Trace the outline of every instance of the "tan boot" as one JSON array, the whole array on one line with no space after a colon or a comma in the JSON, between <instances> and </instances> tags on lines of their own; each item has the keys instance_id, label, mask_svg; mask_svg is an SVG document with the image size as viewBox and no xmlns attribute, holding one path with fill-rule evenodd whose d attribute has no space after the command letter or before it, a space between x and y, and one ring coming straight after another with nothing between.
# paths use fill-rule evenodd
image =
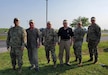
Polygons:
<instances>
[{"instance_id":1,"label":"tan boot","mask_svg":"<svg viewBox=\"0 0 108 75\"><path fill-rule=\"evenodd\" d=\"M82 65L82 63L80 63L79 62L78 67L81 67Z\"/></svg>"}]
</instances>

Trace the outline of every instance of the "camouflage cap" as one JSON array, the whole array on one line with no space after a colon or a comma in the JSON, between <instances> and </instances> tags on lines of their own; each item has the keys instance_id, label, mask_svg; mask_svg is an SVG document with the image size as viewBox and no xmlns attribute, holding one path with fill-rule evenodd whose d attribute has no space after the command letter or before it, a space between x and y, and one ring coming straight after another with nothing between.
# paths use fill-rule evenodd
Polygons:
<instances>
[{"instance_id":1,"label":"camouflage cap","mask_svg":"<svg viewBox=\"0 0 108 75\"><path fill-rule=\"evenodd\" d=\"M50 20L49 22L48 20L47 24L51 24Z\"/></svg>"},{"instance_id":2,"label":"camouflage cap","mask_svg":"<svg viewBox=\"0 0 108 75\"><path fill-rule=\"evenodd\" d=\"M95 17L91 17L91 20L96 20L96 18Z\"/></svg>"},{"instance_id":3,"label":"camouflage cap","mask_svg":"<svg viewBox=\"0 0 108 75\"><path fill-rule=\"evenodd\" d=\"M30 21L29 19L29 23L33 23L35 22L31 19Z\"/></svg>"}]
</instances>

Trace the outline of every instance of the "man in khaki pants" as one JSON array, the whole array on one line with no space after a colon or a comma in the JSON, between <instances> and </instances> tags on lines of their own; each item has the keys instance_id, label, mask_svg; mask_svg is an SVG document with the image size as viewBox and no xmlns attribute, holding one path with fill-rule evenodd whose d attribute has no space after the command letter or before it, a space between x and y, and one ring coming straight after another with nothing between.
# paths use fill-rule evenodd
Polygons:
<instances>
[{"instance_id":1,"label":"man in khaki pants","mask_svg":"<svg viewBox=\"0 0 108 75\"><path fill-rule=\"evenodd\" d=\"M60 28L58 32L58 36L59 40L58 39L59 49L59 55L60 65L63 65L63 54L65 49L66 55L65 57L67 58L65 59L66 65L70 66L69 62L70 54L70 47L72 43L73 32L71 28L69 27L68 26L67 20L63 20L63 27Z\"/></svg>"}]
</instances>

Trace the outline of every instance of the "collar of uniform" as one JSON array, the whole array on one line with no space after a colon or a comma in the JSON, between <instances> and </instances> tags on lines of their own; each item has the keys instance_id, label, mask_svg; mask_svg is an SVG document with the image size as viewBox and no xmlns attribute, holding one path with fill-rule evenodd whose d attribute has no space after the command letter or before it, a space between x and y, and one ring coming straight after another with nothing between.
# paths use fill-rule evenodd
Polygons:
<instances>
[{"instance_id":1,"label":"collar of uniform","mask_svg":"<svg viewBox=\"0 0 108 75\"><path fill-rule=\"evenodd\" d=\"M64 30L68 29L70 27L63 27Z\"/></svg>"}]
</instances>

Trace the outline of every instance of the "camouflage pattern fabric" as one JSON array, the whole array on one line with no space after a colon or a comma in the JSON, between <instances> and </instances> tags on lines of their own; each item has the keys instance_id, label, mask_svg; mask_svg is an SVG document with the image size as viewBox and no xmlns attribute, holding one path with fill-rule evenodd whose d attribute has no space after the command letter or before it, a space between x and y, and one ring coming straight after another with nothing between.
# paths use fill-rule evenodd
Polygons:
<instances>
[{"instance_id":1,"label":"camouflage pattern fabric","mask_svg":"<svg viewBox=\"0 0 108 75\"><path fill-rule=\"evenodd\" d=\"M74 50L74 55L75 53L76 58L82 59L82 53L81 55L82 50L82 46L83 40L85 34L85 30L83 28L77 27L74 31L74 35L73 39L74 37L74 42L73 46Z\"/></svg>"},{"instance_id":2,"label":"camouflage pattern fabric","mask_svg":"<svg viewBox=\"0 0 108 75\"><path fill-rule=\"evenodd\" d=\"M9 29L7 37L7 46L8 48L11 47L10 56L11 56L12 64L14 67L16 64L16 58L18 61L18 66L21 67L23 63L22 61L23 51L24 50L20 50L24 48L26 41L26 34L25 30L21 27L19 26L15 26L17 27L13 27Z\"/></svg>"},{"instance_id":3,"label":"camouflage pattern fabric","mask_svg":"<svg viewBox=\"0 0 108 75\"><path fill-rule=\"evenodd\" d=\"M93 56L94 54L96 61L98 57L97 46L100 41L101 35L101 28L96 24L92 24L94 25L90 25L88 28L87 36L86 41L88 42L88 46L90 55L90 58L93 59Z\"/></svg>"},{"instance_id":4,"label":"camouflage pattern fabric","mask_svg":"<svg viewBox=\"0 0 108 75\"><path fill-rule=\"evenodd\" d=\"M43 42L43 43L45 47L46 55L47 60L50 60L49 55L49 54L51 50L51 54L54 62L56 62L56 58L55 49L55 45L57 41L57 34L52 27L51 29L46 28L43 32L42 34Z\"/></svg>"}]
</instances>

